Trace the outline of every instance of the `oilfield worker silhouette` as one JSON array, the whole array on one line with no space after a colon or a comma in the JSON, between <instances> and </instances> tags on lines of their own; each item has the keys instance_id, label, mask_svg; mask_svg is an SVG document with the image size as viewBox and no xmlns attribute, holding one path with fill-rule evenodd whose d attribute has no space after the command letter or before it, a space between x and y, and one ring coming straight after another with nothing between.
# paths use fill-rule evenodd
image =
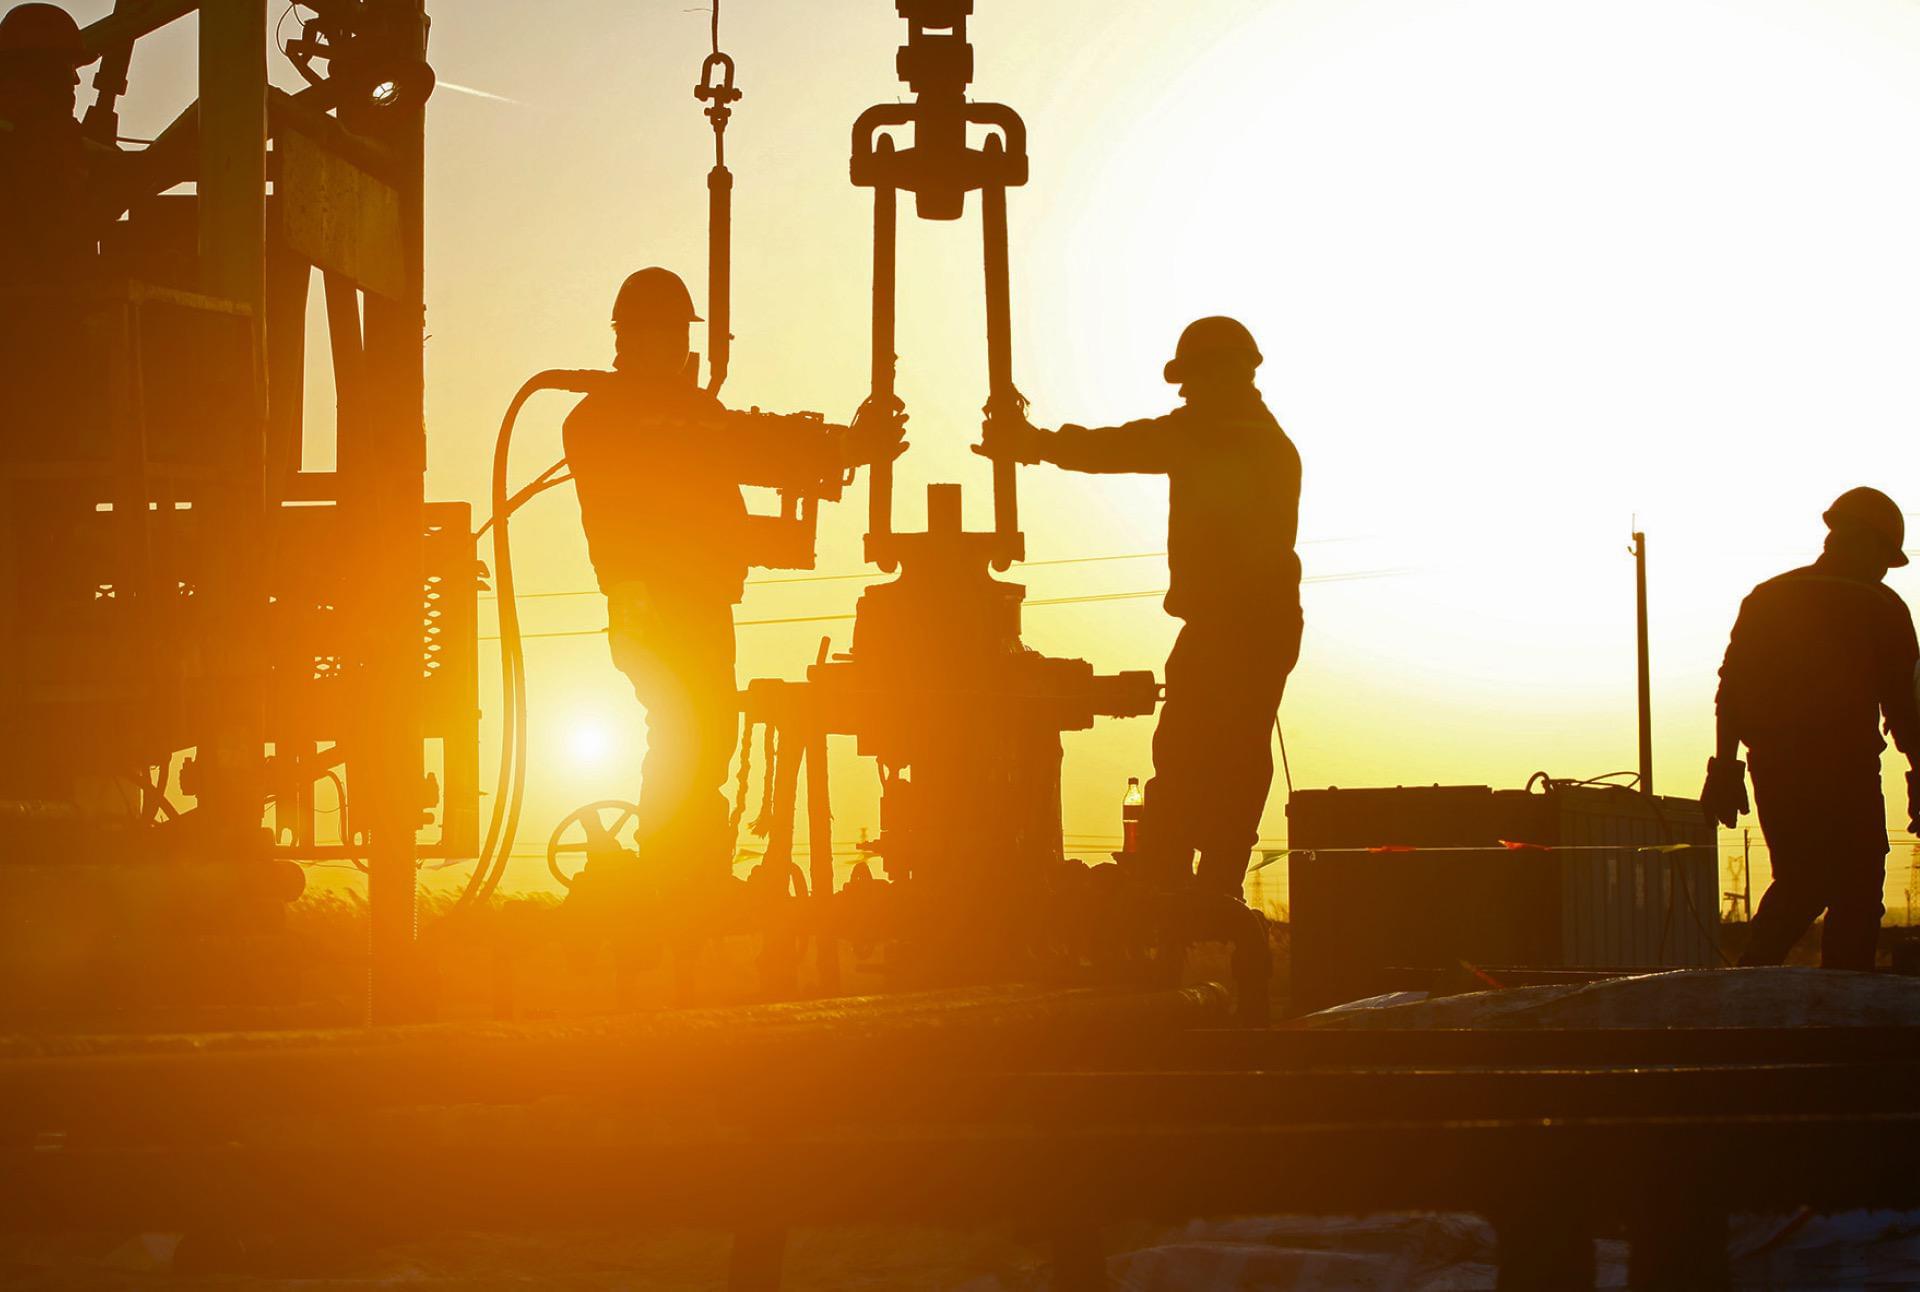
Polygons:
<instances>
[{"instance_id":1,"label":"oilfield worker silhouette","mask_svg":"<svg viewBox=\"0 0 1920 1292\"><path fill-rule=\"evenodd\" d=\"M0 17L0 299L0 459L66 457L81 426L105 419L106 390L89 356L84 301L72 289L94 277L99 265L98 239L126 203L110 201L128 156L110 145L90 145L74 115L80 67L89 61L79 26L66 11L52 4L17 4Z\"/></svg>"},{"instance_id":2,"label":"oilfield worker silhouette","mask_svg":"<svg viewBox=\"0 0 1920 1292\"><path fill-rule=\"evenodd\" d=\"M93 255L99 223L86 142L75 115L78 68L90 61L78 26L68 12L52 4L29 3L13 6L0 21L0 286L71 281L81 276Z\"/></svg>"},{"instance_id":3,"label":"oilfield worker silhouette","mask_svg":"<svg viewBox=\"0 0 1920 1292\"><path fill-rule=\"evenodd\" d=\"M794 450L766 438L695 383L697 360L690 347L690 325L700 321L683 280L655 266L629 275L618 292L612 315L616 348L614 381L584 398L566 418L563 435L596 579L608 602L610 653L645 710L648 736L637 822L642 858L667 860L678 875L698 881L725 879L734 860L734 834L723 789L735 747L738 716L732 607L740 601L752 554L741 482L750 459ZM901 448L899 423L883 419L821 443L817 470L832 475Z\"/></svg>"},{"instance_id":4,"label":"oilfield worker silhouette","mask_svg":"<svg viewBox=\"0 0 1920 1292\"><path fill-rule=\"evenodd\" d=\"M1911 616L1902 599L1882 582L1889 568L1906 565L1903 517L1891 498L1875 489L1859 488L1843 494L1823 516L1830 529L1824 552L1813 564L1759 584L1742 604L1720 672L1717 754L1710 762L1701 801L1710 815L1729 828L1748 807L1740 745L1747 746L1759 819L1770 853L1774 877L1752 919L1743 965L1779 964L1822 911L1826 912L1822 944L1823 967L1872 970L1883 901L1888 829L1881 785L1882 723L1908 761L1908 828L1920 827L1920 774L1910 769L1920 754L1920 713L1915 690L1920 653Z\"/></svg>"},{"instance_id":5,"label":"oilfield worker silhouette","mask_svg":"<svg viewBox=\"0 0 1920 1292\"><path fill-rule=\"evenodd\" d=\"M1187 327L1163 375L1180 389L1184 404L1167 415L1097 430L1068 424L1053 432L1018 426L988 434L979 453L1084 472L1164 474L1169 477L1168 556L1171 579L1164 609L1184 622L1166 666L1166 697L1153 742L1154 776L1147 787L1140 850L1152 875L1176 882L1189 880L1198 850L1200 887L1239 898L1272 779L1272 739L1278 709L1301 642L1300 563L1295 551L1302 464L1293 444L1267 408L1253 381L1262 357L1248 329L1232 319L1210 316Z\"/></svg>"}]
</instances>

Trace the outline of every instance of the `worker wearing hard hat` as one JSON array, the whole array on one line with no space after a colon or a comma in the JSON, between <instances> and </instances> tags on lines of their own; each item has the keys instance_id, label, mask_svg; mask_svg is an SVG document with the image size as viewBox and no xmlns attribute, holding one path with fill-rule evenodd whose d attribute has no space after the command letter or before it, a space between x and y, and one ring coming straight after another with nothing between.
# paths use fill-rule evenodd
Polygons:
<instances>
[{"instance_id":1,"label":"worker wearing hard hat","mask_svg":"<svg viewBox=\"0 0 1920 1292\"><path fill-rule=\"evenodd\" d=\"M1069 424L1051 432L1022 425L989 427L979 453L1084 472L1165 474L1170 480L1167 613L1185 621L1166 666L1166 698L1153 743L1154 775L1148 786L1139 851L1156 879L1191 881L1196 850L1200 887L1239 898L1273 777L1272 736L1287 678L1298 658L1301 637L1300 564L1295 551L1301 478L1301 458L1254 386L1262 356L1248 329L1232 319L1211 316L1186 328L1163 375L1178 387L1185 403L1165 416L1097 430Z\"/></svg>"},{"instance_id":2,"label":"worker wearing hard hat","mask_svg":"<svg viewBox=\"0 0 1920 1292\"><path fill-rule=\"evenodd\" d=\"M1720 673L1717 754L1710 762L1701 801L1710 815L1728 828L1749 808L1739 746L1747 747L1758 813L1770 854L1774 877L1752 919L1743 965L1778 964L1824 910L1822 965L1869 971L1874 965L1889 844L1881 778L1882 723L1912 767L1920 755L1920 709L1914 686L1920 658L1912 618L1902 599L1882 582L1891 567L1905 566L1903 514L1886 494L1862 487L1841 495L1823 516L1830 530L1823 553L1813 564L1762 583L1743 602ZM1908 770L1906 816L1910 829L1920 828L1920 772Z\"/></svg>"},{"instance_id":3,"label":"worker wearing hard hat","mask_svg":"<svg viewBox=\"0 0 1920 1292\"><path fill-rule=\"evenodd\" d=\"M563 437L594 569L608 604L610 645L614 663L628 678L646 714L648 732L638 826L643 850L673 857L680 875L708 879L729 875L734 842L723 788L735 747L738 716L732 607L740 601L750 558L747 512L741 491L740 438L721 431L729 415L715 397L697 385L689 328L700 319L682 279L655 266L627 277L613 305L616 380L584 398L566 419ZM898 419L881 418L858 424L823 470L836 472L902 449Z\"/></svg>"},{"instance_id":4,"label":"worker wearing hard hat","mask_svg":"<svg viewBox=\"0 0 1920 1292\"><path fill-rule=\"evenodd\" d=\"M78 25L66 11L53 4L27 3L14 6L0 20L0 286L70 280L80 274L92 256L98 224L90 191L88 151L75 113L78 69L89 61Z\"/></svg>"}]
</instances>

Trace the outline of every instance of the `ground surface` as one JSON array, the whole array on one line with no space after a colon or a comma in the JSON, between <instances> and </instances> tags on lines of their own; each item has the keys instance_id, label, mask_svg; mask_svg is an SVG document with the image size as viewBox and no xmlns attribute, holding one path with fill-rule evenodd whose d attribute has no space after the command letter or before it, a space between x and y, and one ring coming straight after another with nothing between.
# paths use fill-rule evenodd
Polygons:
<instances>
[{"instance_id":1,"label":"ground surface","mask_svg":"<svg viewBox=\"0 0 1920 1292\"><path fill-rule=\"evenodd\" d=\"M195 1277L169 1274L177 1236L75 1237L0 1242L0 1287L37 1292L213 1292L350 1292L357 1289L409 1288L504 1292L543 1287L565 1292L700 1292L723 1287L727 1240L718 1234L681 1232L628 1235L587 1232L569 1235L453 1235L364 1249L353 1245L263 1244L251 1257L260 1274ZM1117 1229L1108 1237L1120 1251L1108 1263L1110 1287L1121 1292L1459 1292L1494 1287L1494 1235L1481 1219L1457 1215L1390 1215L1360 1219L1265 1217ZM1043 1243L1012 1231L965 1233L920 1229L848 1227L795 1234L789 1252L787 1288L795 1292L914 1288L948 1292L1044 1292L1051 1285ZM1736 1218L1731 1234L1735 1288L1811 1292L1920 1287L1920 1214L1852 1213L1834 1217ZM1625 1287L1626 1246L1604 1239L1597 1248L1599 1288Z\"/></svg>"},{"instance_id":2,"label":"ground surface","mask_svg":"<svg viewBox=\"0 0 1920 1292\"><path fill-rule=\"evenodd\" d=\"M256 1241L246 1252L212 1251L233 1274L174 1275L178 1235L74 1235L0 1239L0 1289L342 1289L404 1287L477 1289L702 1289L723 1287L729 1236L707 1232L470 1234L423 1197L416 1216L395 1218L402 1227L439 1233L372 1245L343 1239ZM1132 1225L1108 1233L1112 1286L1136 1292L1183 1292L1187 1289L1455 1289L1493 1286L1491 1234L1472 1217L1419 1216L1341 1222L1265 1217L1158 1228ZM1760 975L1694 974L1586 989L1546 988L1430 1002L1346 1025L1646 1025L1653 993L1671 1016L1722 1023L1913 1021L1920 981L1879 978L1844 985L1830 976L1791 970L1765 976L1782 985L1756 995ZM426 945L443 1017L562 1017L673 1004L677 990L668 965L626 964L607 946L581 957L552 937L550 903L508 902L459 925L434 908L425 913ZM977 1232L851 1227L794 1234L788 1264L790 1289L953 1289L957 1292L1037 1292L1048 1285L1046 1236L1007 1229ZM1920 1286L1920 1215L1860 1215L1825 1219L1770 1217L1741 1222L1734 1237L1738 1286L1801 1289ZM291 914L278 955L297 968L298 1004L288 1008L235 977L221 1003L176 1007L177 1025L353 1025L363 1006L365 908L344 898L303 901ZM755 948L743 939L705 949L700 1003L739 1003L757 998ZM1619 1244L1602 1244L1603 1286L1620 1286ZM1276 926L1276 989L1284 1001L1286 930ZM1221 977L1225 961L1202 952L1191 969L1197 977ZM137 1011L67 1021L133 1025ZM1817 960L1817 929L1795 952L1799 963ZM1725 930L1731 955L1744 929ZM146 976L159 989L165 977L147 965Z\"/></svg>"}]
</instances>

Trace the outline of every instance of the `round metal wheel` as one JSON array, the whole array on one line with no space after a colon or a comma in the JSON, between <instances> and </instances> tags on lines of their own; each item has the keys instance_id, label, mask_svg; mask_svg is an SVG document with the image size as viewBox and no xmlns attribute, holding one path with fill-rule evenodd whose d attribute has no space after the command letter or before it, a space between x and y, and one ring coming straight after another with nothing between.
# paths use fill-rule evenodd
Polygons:
<instances>
[{"instance_id":1,"label":"round metal wheel","mask_svg":"<svg viewBox=\"0 0 1920 1292\"><path fill-rule=\"evenodd\" d=\"M622 800L601 800L584 805L568 815L555 828L548 841L546 856L548 869L555 879L569 889L573 884L573 877L561 869L560 858L564 855L584 855L589 862L598 855L614 856L633 850L639 811L637 804Z\"/></svg>"}]
</instances>

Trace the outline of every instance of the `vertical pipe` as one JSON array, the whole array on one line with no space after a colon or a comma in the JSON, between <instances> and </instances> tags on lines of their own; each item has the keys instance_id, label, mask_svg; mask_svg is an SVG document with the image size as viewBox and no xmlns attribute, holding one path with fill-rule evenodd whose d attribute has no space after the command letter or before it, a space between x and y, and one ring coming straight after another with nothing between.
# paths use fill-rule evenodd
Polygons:
<instances>
[{"instance_id":1,"label":"vertical pipe","mask_svg":"<svg viewBox=\"0 0 1920 1292\"><path fill-rule=\"evenodd\" d=\"M839 941L831 925L833 886L832 816L826 734L818 730L810 732L806 746L807 798L809 817L809 854L811 895L818 911L815 936L816 970L821 988L829 992L837 991L840 984Z\"/></svg>"},{"instance_id":2,"label":"vertical pipe","mask_svg":"<svg viewBox=\"0 0 1920 1292\"><path fill-rule=\"evenodd\" d=\"M250 370L233 375L253 386L233 425L208 426L210 456L221 465L202 502L220 542L208 548L201 577L209 690L213 698L197 738L202 785L201 808L213 836L233 837L261 826L264 786L261 775L265 738L264 633L265 594L265 406L257 362L264 351L266 201L266 0L208 0L201 8L198 37L200 95L197 242L200 282L205 293L244 305L251 311Z\"/></svg>"},{"instance_id":3,"label":"vertical pipe","mask_svg":"<svg viewBox=\"0 0 1920 1292\"><path fill-rule=\"evenodd\" d=\"M265 289L266 73L266 0L206 0L200 7L198 36L199 78L198 254L203 288L210 294L253 306L257 325L263 314Z\"/></svg>"},{"instance_id":4,"label":"vertical pipe","mask_svg":"<svg viewBox=\"0 0 1920 1292\"><path fill-rule=\"evenodd\" d=\"M1653 795L1650 669L1646 549L1644 532L1636 531L1632 534L1636 571L1638 690L1639 782L1642 793Z\"/></svg>"},{"instance_id":5,"label":"vertical pipe","mask_svg":"<svg viewBox=\"0 0 1920 1292\"><path fill-rule=\"evenodd\" d=\"M795 826L799 777L805 746L796 728L789 725L780 727L774 760L767 773L774 777L773 816L761 864L779 872L776 878L779 892L788 891L793 863Z\"/></svg>"},{"instance_id":6,"label":"vertical pipe","mask_svg":"<svg viewBox=\"0 0 1920 1292\"><path fill-rule=\"evenodd\" d=\"M1745 920L1750 924L1752 919L1751 894L1751 851L1750 828L1743 828L1743 882L1742 903Z\"/></svg>"},{"instance_id":7,"label":"vertical pipe","mask_svg":"<svg viewBox=\"0 0 1920 1292\"><path fill-rule=\"evenodd\" d=\"M873 254L872 339L870 397L877 411L891 402L895 397L896 354L895 347L896 279L896 190L883 184L875 187ZM891 572L897 564L890 552L892 528L894 466L892 460L876 461L869 469L869 518L866 554L885 571ZM875 146L880 153L892 152L892 140L882 135Z\"/></svg>"},{"instance_id":8,"label":"vertical pipe","mask_svg":"<svg viewBox=\"0 0 1920 1292\"><path fill-rule=\"evenodd\" d=\"M1006 192L1004 185L988 185L982 190L989 392L987 419L1014 415L1017 397L1012 379L1010 287ZM1010 544L1019 530L1016 464L1006 457L993 460L993 493L996 536ZM985 152L997 162L1003 148L997 136L988 140Z\"/></svg>"},{"instance_id":9,"label":"vertical pipe","mask_svg":"<svg viewBox=\"0 0 1920 1292\"><path fill-rule=\"evenodd\" d=\"M404 286L396 298L365 292L362 413L339 444L341 500L346 522L358 545L354 704L359 720L354 736L350 780L357 828L365 834L370 875L369 1014L374 1023L405 1021L425 1012L415 965L417 922L415 839L422 802L422 630L425 436L424 419L424 101L411 94L394 103L343 105L342 123L383 143L396 159L392 179L400 191ZM367 0L368 19L395 59L425 61L427 24L423 0Z\"/></svg>"},{"instance_id":10,"label":"vertical pipe","mask_svg":"<svg viewBox=\"0 0 1920 1292\"><path fill-rule=\"evenodd\" d=\"M730 365L731 223L731 198L733 178L725 164L716 164L708 174L709 197L708 336L709 373L708 392L717 394L725 382Z\"/></svg>"}]
</instances>

